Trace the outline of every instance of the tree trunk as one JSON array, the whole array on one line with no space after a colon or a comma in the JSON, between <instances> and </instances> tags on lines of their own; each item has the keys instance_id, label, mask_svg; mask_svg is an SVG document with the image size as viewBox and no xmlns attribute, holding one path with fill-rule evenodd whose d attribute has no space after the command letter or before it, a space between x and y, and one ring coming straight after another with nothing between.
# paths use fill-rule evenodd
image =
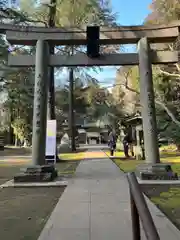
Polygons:
<instances>
[{"instance_id":1,"label":"tree trunk","mask_svg":"<svg viewBox=\"0 0 180 240\"><path fill-rule=\"evenodd\" d=\"M15 136L15 147L19 146L18 145L18 138L16 134Z\"/></svg>"},{"instance_id":2,"label":"tree trunk","mask_svg":"<svg viewBox=\"0 0 180 240\"><path fill-rule=\"evenodd\" d=\"M9 109L9 116L10 114L9 119L9 136L8 143L11 145L15 144L14 143L14 133L13 129L11 125L12 125L14 119L13 118L13 111L11 107Z\"/></svg>"},{"instance_id":3,"label":"tree trunk","mask_svg":"<svg viewBox=\"0 0 180 240\"><path fill-rule=\"evenodd\" d=\"M48 105L47 118L47 119L51 120L55 119L55 99L54 82L54 67L50 67L49 78L50 78L49 85ZM56 9L56 5L57 1L55 0L51 0L51 5L49 9L49 20L48 22L49 28L55 27L55 23ZM50 45L52 46L49 46L50 55L54 55L54 46Z\"/></svg>"},{"instance_id":4,"label":"tree trunk","mask_svg":"<svg viewBox=\"0 0 180 240\"><path fill-rule=\"evenodd\" d=\"M13 128L12 128L10 123L9 130L9 135L8 144L13 145L14 143L14 137Z\"/></svg>"},{"instance_id":5,"label":"tree trunk","mask_svg":"<svg viewBox=\"0 0 180 240\"><path fill-rule=\"evenodd\" d=\"M52 120L54 120L56 118L55 113L55 96L54 79L54 68L52 67L50 67L49 76L49 87L48 100L48 104L47 119ZM50 46L50 54L53 55L54 53L54 47L52 46Z\"/></svg>"},{"instance_id":6,"label":"tree trunk","mask_svg":"<svg viewBox=\"0 0 180 240\"><path fill-rule=\"evenodd\" d=\"M48 104L47 107L47 119L50 120L54 120L56 119L55 112L55 97L54 76L54 67L50 67L49 76L50 79L49 84ZM55 21L56 9L56 5L57 1L55 0L51 0L51 7L49 9L49 24L48 24L50 28L53 27L55 27ZM52 55L54 55L54 46L49 46L51 56ZM56 147L56 161L59 162L60 160L58 156L57 145Z\"/></svg>"},{"instance_id":7,"label":"tree trunk","mask_svg":"<svg viewBox=\"0 0 180 240\"><path fill-rule=\"evenodd\" d=\"M177 150L179 153L180 151L180 143L178 143L176 144Z\"/></svg>"},{"instance_id":8,"label":"tree trunk","mask_svg":"<svg viewBox=\"0 0 180 240\"><path fill-rule=\"evenodd\" d=\"M76 151L75 134L75 126L74 109L74 72L72 67L69 71L69 126L71 142L71 148L72 152Z\"/></svg>"}]
</instances>

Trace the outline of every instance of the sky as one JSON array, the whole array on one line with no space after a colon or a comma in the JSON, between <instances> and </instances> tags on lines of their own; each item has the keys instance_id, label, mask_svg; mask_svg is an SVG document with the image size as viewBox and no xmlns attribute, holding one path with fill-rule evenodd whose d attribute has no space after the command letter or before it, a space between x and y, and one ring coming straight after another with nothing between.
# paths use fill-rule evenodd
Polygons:
<instances>
[{"instance_id":1,"label":"sky","mask_svg":"<svg viewBox=\"0 0 180 240\"><path fill-rule=\"evenodd\" d=\"M146 17L150 12L149 8L148 8L152 0L111 0L112 4L112 8L113 12L117 14L117 19L119 24L124 25L141 25ZM101 72L97 74L92 71L91 74L93 76L99 80L99 82L102 82L102 85L110 87L113 82L116 75L116 68L114 67L105 67L102 72ZM126 50L128 52L133 52L133 48L132 46L128 46Z\"/></svg>"}]
</instances>

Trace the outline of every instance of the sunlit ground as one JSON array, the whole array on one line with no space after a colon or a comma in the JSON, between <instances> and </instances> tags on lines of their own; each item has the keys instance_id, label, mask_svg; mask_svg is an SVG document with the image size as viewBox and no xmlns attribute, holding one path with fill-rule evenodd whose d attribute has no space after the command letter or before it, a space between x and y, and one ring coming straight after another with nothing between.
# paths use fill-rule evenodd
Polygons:
<instances>
[{"instance_id":1,"label":"sunlit ground","mask_svg":"<svg viewBox=\"0 0 180 240\"><path fill-rule=\"evenodd\" d=\"M66 161L64 160L71 161L78 161L86 159L98 158L99 159L103 158L110 157L110 153L107 149L106 151L98 151L88 152L82 151L84 152L69 153L65 153L59 154L60 159ZM171 145L167 146L164 146L160 148L161 160L161 162L165 162L180 163L180 152L178 152L175 150L175 146ZM12 160L10 155L8 158L0 160L0 164L12 163L21 164L30 162L32 160L26 158L20 157L22 158L12 158ZM114 157L121 158L122 158L122 160L120 159L117 160L122 161L124 157L124 153L121 151L115 151L114 156ZM131 161L136 161L137 164L137 161L135 160L128 160L128 162Z\"/></svg>"},{"instance_id":2,"label":"sunlit ground","mask_svg":"<svg viewBox=\"0 0 180 240\"><path fill-rule=\"evenodd\" d=\"M168 146L164 146L160 148L160 158L161 162L166 163L172 163L172 169L180 175L180 152L178 151L176 151L176 147L174 145L170 145ZM116 164L120 167L120 169L126 172L134 171L136 169L137 165L144 163L144 161L142 160L136 161L138 160L128 159L124 159L118 158L114 160ZM118 152L117 154L118 156L118 153L120 158L123 154L123 152Z\"/></svg>"},{"instance_id":3,"label":"sunlit ground","mask_svg":"<svg viewBox=\"0 0 180 240\"><path fill-rule=\"evenodd\" d=\"M58 155L61 160L83 160L85 157L85 152L81 152L77 153L66 153L60 154Z\"/></svg>"},{"instance_id":4,"label":"sunlit ground","mask_svg":"<svg viewBox=\"0 0 180 240\"><path fill-rule=\"evenodd\" d=\"M95 158L103 158L110 157L110 153L107 151L104 152L100 151L93 151L95 152L90 152L70 153L59 154L59 157L63 160L79 160ZM168 151L164 152L161 152L161 162L167 162L180 163L180 152L172 151L174 152ZM124 153L121 151L117 151L114 153L114 157L121 158L121 157L124 158ZM132 161L134 161L133 159Z\"/></svg>"}]
</instances>

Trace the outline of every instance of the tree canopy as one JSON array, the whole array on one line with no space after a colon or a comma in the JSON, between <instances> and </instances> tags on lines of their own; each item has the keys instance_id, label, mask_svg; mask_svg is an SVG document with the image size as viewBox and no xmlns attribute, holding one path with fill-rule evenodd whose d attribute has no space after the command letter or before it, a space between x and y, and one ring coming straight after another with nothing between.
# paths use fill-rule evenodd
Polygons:
<instances>
[{"instance_id":1,"label":"tree canopy","mask_svg":"<svg viewBox=\"0 0 180 240\"><path fill-rule=\"evenodd\" d=\"M180 84L180 65L178 64L170 65L165 66L153 66L153 76L155 96L156 107L158 127L159 132L160 136L162 136L174 141L175 143L180 144L180 100L179 96ZM135 94L135 106L134 111L136 112L140 109L139 100L139 75L137 67L122 67L117 75L115 84L114 91L119 93L121 103L125 105L125 104L129 103L125 100L126 98L127 93L129 99L131 94ZM148 25L157 24L167 24L172 21L176 20L180 20L180 4L178 0L153 0L150 6L151 12L147 17L144 22L144 24ZM162 50L179 50L180 43L178 37L177 41L172 44L161 44L161 46L157 44L156 48L161 47L161 51Z\"/></svg>"},{"instance_id":2,"label":"tree canopy","mask_svg":"<svg viewBox=\"0 0 180 240\"><path fill-rule=\"evenodd\" d=\"M33 102L34 88L34 69L30 67L24 68L9 68L7 65L7 57L9 53L14 54L31 54L35 52L33 47L28 48L21 46L11 46L5 39L2 34L0 37L0 64L1 70L0 75L1 79L0 84L0 92L3 103L0 109L6 112L6 122L3 124L10 133L14 132L14 136L22 142L25 140L31 142L32 128ZM76 119L86 116L87 119L92 119L97 120L109 114L114 119L115 115L113 115L115 107L112 103L112 97L110 93L99 85L97 79L91 77L87 68L83 69L76 68L75 71L74 87L75 109ZM57 0L56 6L55 27L71 27L75 26L81 28L95 24L108 26L112 26L116 24L116 18L112 11L109 0L104 1L96 0L73 1L71 0ZM28 0L30 1L21 0L20 10L13 9L9 9L4 5L0 4L0 21L4 23L10 23L31 25L48 27L49 17L49 9L52 5L38 5L35 0ZM69 104L68 99L69 87L66 80L61 75L63 68L59 69L55 69L55 71L60 87L55 86L56 117L58 122L59 130L61 130L62 123L68 118ZM72 47L56 47L56 54L70 54L72 50ZM83 47L74 47L74 51L84 51ZM101 50L112 51L112 48L112 46L109 50L106 46ZM95 71L100 70L94 68ZM116 46L113 50L116 51Z\"/></svg>"}]
</instances>

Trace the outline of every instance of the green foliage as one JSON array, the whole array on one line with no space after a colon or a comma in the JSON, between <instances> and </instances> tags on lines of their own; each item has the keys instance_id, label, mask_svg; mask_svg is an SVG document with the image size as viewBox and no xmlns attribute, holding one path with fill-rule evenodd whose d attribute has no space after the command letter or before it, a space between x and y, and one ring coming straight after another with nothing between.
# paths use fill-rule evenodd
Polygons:
<instances>
[{"instance_id":1,"label":"green foliage","mask_svg":"<svg viewBox=\"0 0 180 240\"><path fill-rule=\"evenodd\" d=\"M85 97L82 93L83 86L76 84L74 90L74 109L77 115L85 114L86 112L86 108L88 105L88 104ZM65 116L67 116L69 111L69 86L65 86L65 88L61 88L56 90L56 107L64 112ZM77 83L76 80L75 82Z\"/></svg>"},{"instance_id":2,"label":"green foliage","mask_svg":"<svg viewBox=\"0 0 180 240\"><path fill-rule=\"evenodd\" d=\"M113 124L115 120L120 115L117 115L118 112L115 107L111 101L112 98L110 93L104 89L102 88L97 84L92 84L89 86L85 88L80 80L81 79L79 79L75 81L74 96L74 109L77 117L80 118L84 118L84 116L91 121L97 121L104 122L104 125L109 124L109 120ZM67 119L68 115L69 107L69 89L67 85L66 88L61 88L56 91L56 106L59 111L59 113L64 113L63 117L61 114L61 119Z\"/></svg>"},{"instance_id":3,"label":"green foliage","mask_svg":"<svg viewBox=\"0 0 180 240\"><path fill-rule=\"evenodd\" d=\"M82 1L78 0L74 1L70 0L57 0L56 8L55 25L57 27L71 27L84 28L88 25L106 25L110 26L115 25L116 17L112 12L109 2L109 0L104 1L96 0L86 0ZM49 15L49 6L45 6L41 5L37 7L34 4L34 0L32 0L29 2L23 0L21 4L22 11L27 13L32 22L38 22L42 25L48 27ZM88 72L88 68L81 69L76 67L76 72L86 73L84 75L88 83L95 81L89 76ZM72 46L68 46L59 48L59 53L68 54L66 55L72 54ZM84 47L80 46L80 47L73 46L73 53L80 52L84 52ZM111 46L111 48L104 46L102 51L116 51L118 46ZM90 69L97 70L97 66Z\"/></svg>"},{"instance_id":4,"label":"green foliage","mask_svg":"<svg viewBox=\"0 0 180 240\"><path fill-rule=\"evenodd\" d=\"M180 110L179 103L179 92L180 88L179 84L175 79L170 76L163 74L156 69L154 72L154 83L155 91L157 98L161 100L177 120L180 120L180 116L179 114ZM180 142L180 127L174 122L172 120L166 111L165 111L161 108L160 110L158 106L156 107L157 113L157 119L158 127L161 136L174 141L174 143L179 144Z\"/></svg>"},{"instance_id":5,"label":"green foliage","mask_svg":"<svg viewBox=\"0 0 180 240\"><path fill-rule=\"evenodd\" d=\"M180 84L179 80L180 74L179 65L169 65L165 67L159 66L153 68L153 77L156 100L156 103L158 128L160 135L165 137L169 139L173 139L174 142L179 145L180 139L179 129L180 127ZM152 11L145 21L145 24L158 24L163 23L168 24L172 21L180 19L180 4L179 0L153 0L151 6ZM133 75L131 72L130 76L133 80L131 82L131 87L135 90L139 90L138 77L137 72L134 70ZM180 46L179 38L175 43L169 45L167 44L161 44L162 49L175 50L179 50ZM175 73L177 77L171 75ZM134 66L130 71L134 69Z\"/></svg>"},{"instance_id":6,"label":"green foliage","mask_svg":"<svg viewBox=\"0 0 180 240\"><path fill-rule=\"evenodd\" d=\"M102 88L97 84L91 84L87 90L86 93L86 98L88 105L89 103L88 114L91 119L97 119L106 115L109 109L108 105L106 101L108 97L108 92L104 91L106 90Z\"/></svg>"},{"instance_id":7,"label":"green foliage","mask_svg":"<svg viewBox=\"0 0 180 240\"><path fill-rule=\"evenodd\" d=\"M7 65L7 60L9 44L0 35L0 64L1 70L0 75L1 79L0 86L0 91L5 95L3 106L7 112L8 118L7 126L12 125L14 132L21 141L25 138L29 140L32 130L33 95L34 87L34 70L31 68L10 69ZM56 27L70 27L75 26L80 28L96 24L110 26L115 25L116 16L112 12L109 4L109 0L104 1L96 0L75 1L67 0L57 0L55 23ZM86 115L96 119L105 115L106 113L114 111L109 104L110 100L108 93L99 87L96 80L89 75L88 68L83 71L77 68L75 72L75 86L74 93L76 114L80 116ZM9 21L9 22L43 26L48 27L49 15L49 6L36 5L36 0L31 0L27 1L21 0L21 10L5 9L1 9L0 18L1 22ZM69 91L68 87L56 89L56 107L57 117L61 124L65 118L67 120L69 104ZM88 83L95 84L94 92L89 95L82 91L84 87L84 83ZM34 48L29 49L22 48L16 48L16 53L27 54L31 54L34 52ZM59 53L70 54L72 50L72 47L62 47L58 49ZM74 47L74 53L78 51L84 51L84 48L80 47ZM117 48L111 48L111 49L104 47L103 51L113 51Z\"/></svg>"},{"instance_id":8,"label":"green foliage","mask_svg":"<svg viewBox=\"0 0 180 240\"><path fill-rule=\"evenodd\" d=\"M152 12L150 16L148 17L150 18L152 23L169 23L169 21L177 20L180 19L180 5L179 0L153 0L152 4L151 5Z\"/></svg>"},{"instance_id":9,"label":"green foliage","mask_svg":"<svg viewBox=\"0 0 180 240\"><path fill-rule=\"evenodd\" d=\"M74 1L70 0L57 0L56 7L56 14L55 21L57 27L60 27L77 26L75 27L88 25L90 24L111 25L115 24L115 16L112 12L109 2L109 0L104 1L96 0L86 0L82 1L78 0ZM25 1L27 0L21 0L21 8L23 12L26 12L31 19L38 20L48 26L49 12L49 7L41 5L39 6L35 5L35 0Z\"/></svg>"},{"instance_id":10,"label":"green foliage","mask_svg":"<svg viewBox=\"0 0 180 240\"><path fill-rule=\"evenodd\" d=\"M12 124L12 122L16 121L16 119L23 121L26 123L29 133L27 134L26 132L26 135L30 136L29 135L32 130L32 120L33 102L34 80L34 72L32 68L11 69L6 65L7 49L6 51L7 47L5 44L4 49L4 53L2 56L2 60L4 56L3 66L3 70L1 73L1 92L4 96L3 103L3 108L4 108L6 112L6 121L7 126L13 125ZM28 50L20 49L21 53L26 53L27 51ZM22 138L23 134L22 136L19 138ZM29 141L29 136L28 138Z\"/></svg>"},{"instance_id":11,"label":"green foliage","mask_svg":"<svg viewBox=\"0 0 180 240\"><path fill-rule=\"evenodd\" d=\"M29 127L27 123L24 119L23 119L18 118L14 120L11 126L12 126L15 136L22 142L24 141L22 140L29 139Z\"/></svg>"},{"instance_id":12,"label":"green foliage","mask_svg":"<svg viewBox=\"0 0 180 240\"><path fill-rule=\"evenodd\" d=\"M166 137L167 139L169 138L173 139L174 143L178 145L180 144L180 128L175 124L171 122L166 129L167 130L164 130L161 134L162 137Z\"/></svg>"}]
</instances>

